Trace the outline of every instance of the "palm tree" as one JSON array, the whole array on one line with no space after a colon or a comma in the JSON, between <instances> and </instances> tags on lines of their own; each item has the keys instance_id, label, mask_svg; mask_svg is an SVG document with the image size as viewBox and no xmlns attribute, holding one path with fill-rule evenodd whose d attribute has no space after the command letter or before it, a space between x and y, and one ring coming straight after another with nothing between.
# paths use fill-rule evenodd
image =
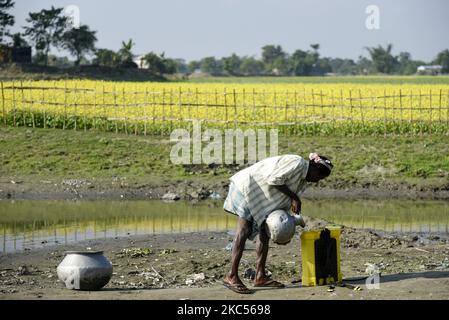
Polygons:
<instances>
[{"instance_id":1,"label":"palm tree","mask_svg":"<svg viewBox=\"0 0 449 320\"><path fill-rule=\"evenodd\" d=\"M310 46L314 51L318 51L320 46L319 44L311 44Z\"/></svg>"},{"instance_id":2,"label":"palm tree","mask_svg":"<svg viewBox=\"0 0 449 320\"><path fill-rule=\"evenodd\" d=\"M122 41L122 47L118 52L120 59L122 64L128 64L133 62L133 57L132 48L134 47L135 43L133 43L132 39L129 39L128 42Z\"/></svg>"},{"instance_id":3,"label":"palm tree","mask_svg":"<svg viewBox=\"0 0 449 320\"><path fill-rule=\"evenodd\" d=\"M373 62L375 69L379 72L388 74L393 72L398 62L397 57L392 55L392 48L393 48L392 44L388 44L385 49L380 45L377 47L366 47L369 53Z\"/></svg>"}]
</instances>

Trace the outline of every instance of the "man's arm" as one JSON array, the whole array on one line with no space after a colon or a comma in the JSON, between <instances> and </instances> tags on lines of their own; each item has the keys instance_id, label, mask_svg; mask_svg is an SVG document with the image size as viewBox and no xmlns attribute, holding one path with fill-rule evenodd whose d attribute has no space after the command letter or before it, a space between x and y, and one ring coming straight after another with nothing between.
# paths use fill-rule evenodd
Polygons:
<instances>
[{"instance_id":1,"label":"man's arm","mask_svg":"<svg viewBox=\"0 0 449 320\"><path fill-rule=\"evenodd\" d=\"M287 196L292 200L292 210L295 214L300 212L301 210L301 202L299 198L296 193L292 192L286 185L274 185L275 188Z\"/></svg>"}]
</instances>

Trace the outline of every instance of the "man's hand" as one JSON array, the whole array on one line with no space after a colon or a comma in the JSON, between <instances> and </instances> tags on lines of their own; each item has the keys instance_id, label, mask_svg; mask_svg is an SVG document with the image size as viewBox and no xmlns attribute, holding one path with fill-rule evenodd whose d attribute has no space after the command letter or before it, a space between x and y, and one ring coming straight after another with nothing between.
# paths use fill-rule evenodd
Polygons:
<instances>
[{"instance_id":1,"label":"man's hand","mask_svg":"<svg viewBox=\"0 0 449 320\"><path fill-rule=\"evenodd\" d=\"M301 202L297 195L293 192L285 185L277 185L273 187L275 187L281 192L287 196L292 200L292 207L291 205L292 212L296 214L300 212L301 210Z\"/></svg>"},{"instance_id":2,"label":"man's hand","mask_svg":"<svg viewBox=\"0 0 449 320\"><path fill-rule=\"evenodd\" d=\"M291 208L293 213L296 214L297 214L301 212L301 202L299 198L293 198L292 201Z\"/></svg>"}]
</instances>

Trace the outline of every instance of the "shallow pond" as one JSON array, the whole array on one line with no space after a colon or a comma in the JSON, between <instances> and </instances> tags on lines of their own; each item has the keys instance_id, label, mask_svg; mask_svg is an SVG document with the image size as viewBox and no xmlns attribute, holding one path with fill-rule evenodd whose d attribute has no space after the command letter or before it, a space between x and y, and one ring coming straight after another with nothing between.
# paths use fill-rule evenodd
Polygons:
<instances>
[{"instance_id":1,"label":"shallow pond","mask_svg":"<svg viewBox=\"0 0 449 320\"><path fill-rule=\"evenodd\" d=\"M0 253L19 251L57 244L64 244L84 240L159 233L183 233L201 231L223 231L234 230L236 225L236 217L222 211L222 201L195 204L184 202L165 203L160 201L0 201ZM387 231L436 233L448 233L449 217L449 203L441 201L410 201L390 200L386 201L368 200L349 201L345 200L303 200L303 213L310 216L322 218L334 223L359 228L366 228Z\"/></svg>"}]
</instances>

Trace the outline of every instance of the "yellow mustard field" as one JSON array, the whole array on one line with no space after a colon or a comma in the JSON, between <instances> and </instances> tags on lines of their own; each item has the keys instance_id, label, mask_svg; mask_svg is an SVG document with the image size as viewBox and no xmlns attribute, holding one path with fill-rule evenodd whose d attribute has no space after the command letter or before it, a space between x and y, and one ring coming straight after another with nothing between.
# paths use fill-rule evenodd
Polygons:
<instances>
[{"instance_id":1,"label":"yellow mustard field","mask_svg":"<svg viewBox=\"0 0 449 320\"><path fill-rule=\"evenodd\" d=\"M2 82L2 105L1 116L4 122L11 122L15 125L67 127L75 125L91 127L102 121L144 125L150 127L170 124L171 128L195 119L220 126L258 125L292 126L299 125L332 123L334 127L356 124L360 126L368 126L381 123L385 124L400 123L433 125L438 124L449 125L449 85L337 84L324 83L320 84L285 84L155 83L112 82L84 80L41 81Z\"/></svg>"}]
</instances>

